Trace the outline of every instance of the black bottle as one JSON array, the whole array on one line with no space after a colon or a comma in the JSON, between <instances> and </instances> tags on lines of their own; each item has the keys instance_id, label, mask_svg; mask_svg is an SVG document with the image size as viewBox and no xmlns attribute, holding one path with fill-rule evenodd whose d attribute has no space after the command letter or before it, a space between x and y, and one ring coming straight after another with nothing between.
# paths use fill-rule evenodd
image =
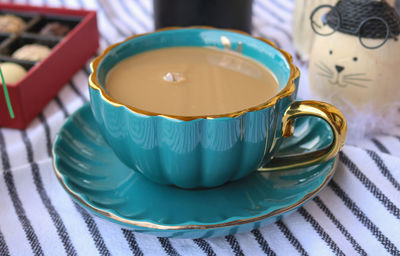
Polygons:
<instances>
[{"instance_id":1,"label":"black bottle","mask_svg":"<svg viewBox=\"0 0 400 256\"><path fill-rule=\"evenodd\" d=\"M154 0L154 16L156 29L171 26L184 26L203 25L221 28L227 28L238 29L246 32L251 33L252 6L253 0Z\"/></svg>"}]
</instances>

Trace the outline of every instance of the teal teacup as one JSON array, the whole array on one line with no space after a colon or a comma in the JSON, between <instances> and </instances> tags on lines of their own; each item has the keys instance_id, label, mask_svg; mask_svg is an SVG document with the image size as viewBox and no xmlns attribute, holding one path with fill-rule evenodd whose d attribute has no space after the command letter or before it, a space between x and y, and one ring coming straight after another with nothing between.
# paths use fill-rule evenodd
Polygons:
<instances>
[{"instance_id":1,"label":"teal teacup","mask_svg":"<svg viewBox=\"0 0 400 256\"><path fill-rule=\"evenodd\" d=\"M111 46L92 62L92 73L89 77L91 108L104 138L122 162L157 183L174 185L185 188L213 187L245 177L255 170L266 171L274 171L314 164L330 159L336 155L344 143L346 135L346 123L342 114L334 107L326 103L314 101L295 101L299 78L298 68L293 64L291 56L266 40L238 32L208 28L194 28L173 28L140 35L136 35L122 42ZM106 76L110 69L126 58L139 53L160 48L185 46L226 48L227 39L231 48L241 48L243 54L260 62L274 73L279 83L279 91L272 99L266 99L263 104L239 111L222 115L194 116L173 116L150 112L123 104L110 97L104 88ZM293 134L293 122L295 118L308 115L322 118L332 127L333 141L329 147L314 152L286 157L274 157L283 138Z\"/></svg>"}]
</instances>

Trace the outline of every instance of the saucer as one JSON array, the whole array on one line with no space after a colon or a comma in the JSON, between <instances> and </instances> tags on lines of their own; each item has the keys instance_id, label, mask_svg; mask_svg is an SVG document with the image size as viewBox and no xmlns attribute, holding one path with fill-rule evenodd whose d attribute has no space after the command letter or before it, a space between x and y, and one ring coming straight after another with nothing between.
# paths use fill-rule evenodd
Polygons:
<instances>
[{"instance_id":1,"label":"saucer","mask_svg":"<svg viewBox=\"0 0 400 256\"><path fill-rule=\"evenodd\" d=\"M93 117L88 103L69 117L59 132L53 147L53 163L56 175L64 189L82 206L97 215L136 231L163 237L188 238L202 238L227 235L259 228L275 221L299 207L315 196L323 189L334 174L336 159L332 159L327 162L309 167L266 173L256 172L241 180L210 189L186 190L171 186L158 185L148 180L138 172L133 171L121 163L103 139ZM324 122L316 118L304 117L296 121L296 128L294 136L284 140L281 146L280 154L299 153L313 150L329 145L332 137Z\"/></svg>"}]
</instances>

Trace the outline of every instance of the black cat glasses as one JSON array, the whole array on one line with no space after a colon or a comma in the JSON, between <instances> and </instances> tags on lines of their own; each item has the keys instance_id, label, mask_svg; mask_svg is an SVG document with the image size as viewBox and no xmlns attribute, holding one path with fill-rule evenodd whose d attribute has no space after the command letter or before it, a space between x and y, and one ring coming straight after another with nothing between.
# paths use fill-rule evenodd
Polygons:
<instances>
[{"instance_id":1,"label":"black cat glasses","mask_svg":"<svg viewBox=\"0 0 400 256\"><path fill-rule=\"evenodd\" d=\"M357 36L361 45L368 49L375 49L379 48L385 44L390 37L397 41L397 37L392 34L388 23L385 19L375 16L369 17L361 21L358 26L353 23L346 23L342 22L342 18L340 13L334 6L328 5L322 5L313 10L310 16L311 26L315 33L321 36L329 36L333 34L337 31Z\"/></svg>"}]
</instances>

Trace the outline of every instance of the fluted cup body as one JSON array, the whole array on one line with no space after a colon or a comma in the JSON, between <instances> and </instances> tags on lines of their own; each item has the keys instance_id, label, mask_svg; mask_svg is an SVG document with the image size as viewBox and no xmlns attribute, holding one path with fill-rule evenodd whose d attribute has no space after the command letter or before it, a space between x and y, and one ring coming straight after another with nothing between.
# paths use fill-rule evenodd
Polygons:
<instances>
[{"instance_id":1,"label":"fluted cup body","mask_svg":"<svg viewBox=\"0 0 400 256\"><path fill-rule=\"evenodd\" d=\"M273 158L280 144L282 135L282 117L285 111L295 100L299 76L298 69L292 64L290 56L267 41L232 31L207 28L186 28L184 29L169 29L132 37L121 43L110 47L92 63L93 71L89 79L89 85L91 108L104 138L122 162L157 183L174 185L185 188L213 187L242 178L266 164ZM264 103L238 112L219 115L187 117L171 116L150 112L125 105L110 97L104 88L107 72L114 66L126 58L142 52L165 47L193 46L226 48L226 40L221 37L228 38L231 49L238 49L239 44L243 54L260 62L274 73L279 83L279 93L271 99L266 98Z\"/></svg>"}]
</instances>

